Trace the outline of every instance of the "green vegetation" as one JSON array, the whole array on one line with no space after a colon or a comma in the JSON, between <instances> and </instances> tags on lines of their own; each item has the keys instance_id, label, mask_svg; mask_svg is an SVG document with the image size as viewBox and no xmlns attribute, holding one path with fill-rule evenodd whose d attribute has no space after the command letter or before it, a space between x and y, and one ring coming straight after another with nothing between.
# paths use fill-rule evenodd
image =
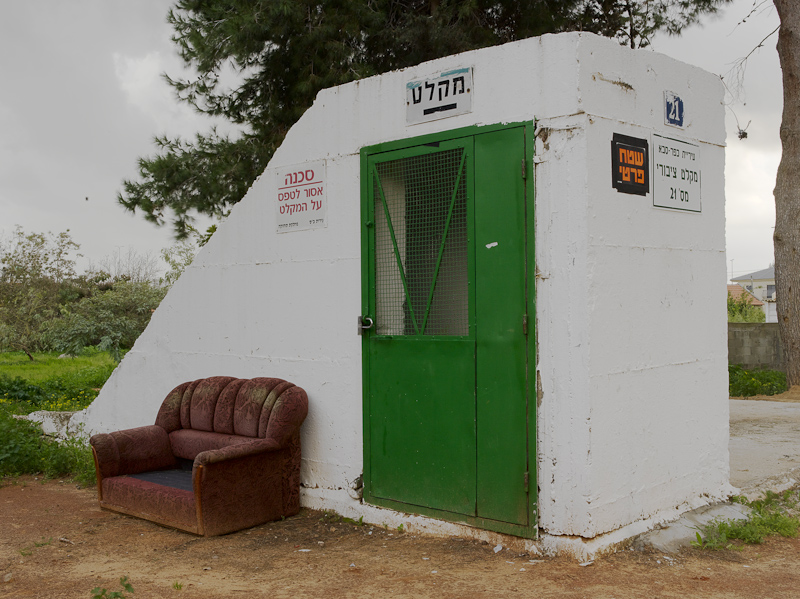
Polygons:
<instances>
[{"instance_id":1,"label":"green vegetation","mask_svg":"<svg viewBox=\"0 0 800 599\"><path fill-rule=\"evenodd\" d=\"M48 477L72 476L80 483L87 486L95 483L95 470L90 449L82 440L73 439L57 442L49 439L43 435L40 428L37 424L16 418L4 409L0 409L0 476L14 476L24 474L42 474Z\"/></svg>"},{"instance_id":2,"label":"green vegetation","mask_svg":"<svg viewBox=\"0 0 800 599\"><path fill-rule=\"evenodd\" d=\"M134 590L127 576L120 577L120 584L123 590L121 591L108 592L106 588L95 587L91 592L91 599L125 599L127 596L123 593L134 593Z\"/></svg>"},{"instance_id":3,"label":"green vegetation","mask_svg":"<svg viewBox=\"0 0 800 599\"><path fill-rule=\"evenodd\" d=\"M745 370L739 366L729 364L729 396L734 397L747 397L757 395L765 395L769 396L785 392L787 388L787 381L785 373L772 370Z\"/></svg>"},{"instance_id":4,"label":"green vegetation","mask_svg":"<svg viewBox=\"0 0 800 599\"><path fill-rule=\"evenodd\" d=\"M126 256L118 253L105 261L106 270L92 269L79 275L76 270L78 244L73 241L68 231L55 235L51 233L27 233L18 226L9 238L0 238L0 351L22 350L32 362L34 352L55 351L78 355L88 346L96 346L119 361L124 350L129 349L147 325L154 310L163 298L168 288L157 283L154 260L130 250Z\"/></svg>"},{"instance_id":5,"label":"green vegetation","mask_svg":"<svg viewBox=\"0 0 800 599\"><path fill-rule=\"evenodd\" d=\"M166 293L167 289L147 282L118 281L111 289L101 293L96 293L61 309L61 317L52 321L42 328L50 341L50 346L57 350L73 355L78 355L88 346L96 346L98 350L108 351L114 360L120 362L124 349L129 349L144 330L149 322L152 313L159 305Z\"/></svg>"},{"instance_id":6,"label":"green vegetation","mask_svg":"<svg viewBox=\"0 0 800 599\"><path fill-rule=\"evenodd\" d=\"M738 502L752 508L749 519L716 519L700 529L691 545L696 548L712 550L729 549L740 549L743 544L759 544L772 535L779 535L785 537L796 537L800 528L800 519L798 519L798 501L800 501L800 488L796 487L779 494L768 491L762 499L750 502L740 498Z\"/></svg>"},{"instance_id":7,"label":"green vegetation","mask_svg":"<svg viewBox=\"0 0 800 599\"><path fill-rule=\"evenodd\" d=\"M352 524L358 526L364 526L365 524L362 516L357 520L345 517L331 511L324 511L320 521L326 524L332 524L341 523Z\"/></svg>"},{"instance_id":8,"label":"green vegetation","mask_svg":"<svg viewBox=\"0 0 800 599\"><path fill-rule=\"evenodd\" d=\"M35 354L35 360L31 361L23 352L10 352L0 353L0 408L18 414L25 414L39 410L64 411L76 411L85 408L94 400L99 390L113 371L115 363L108 353L94 350L87 350L80 357L59 359L56 353Z\"/></svg>"},{"instance_id":9,"label":"green vegetation","mask_svg":"<svg viewBox=\"0 0 800 599\"><path fill-rule=\"evenodd\" d=\"M95 471L90 449L83 440L75 438L64 441L55 441L43 435L39 425L14 417L39 410L74 411L82 409L89 405L112 372L115 364L108 353L89 350L79 357L59 359L56 354L34 354L32 362L24 352L0 352L0 477L28 474L41 474L48 477L72 477L83 485L95 484Z\"/></svg>"},{"instance_id":10,"label":"green vegetation","mask_svg":"<svg viewBox=\"0 0 800 599\"><path fill-rule=\"evenodd\" d=\"M728 322L741 323L764 323L766 317L764 311L758 307L753 305L751 295L744 293L735 299L728 292L727 300Z\"/></svg>"}]
</instances>

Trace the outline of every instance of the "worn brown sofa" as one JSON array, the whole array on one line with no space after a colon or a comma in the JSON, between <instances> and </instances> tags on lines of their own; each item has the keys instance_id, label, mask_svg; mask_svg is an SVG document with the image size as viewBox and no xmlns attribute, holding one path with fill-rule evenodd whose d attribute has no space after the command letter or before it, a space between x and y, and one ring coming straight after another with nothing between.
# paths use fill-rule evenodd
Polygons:
<instances>
[{"instance_id":1,"label":"worn brown sofa","mask_svg":"<svg viewBox=\"0 0 800 599\"><path fill-rule=\"evenodd\" d=\"M204 536L220 535L296 514L299 510L300 427L307 414L308 402L305 390L278 378L239 379L230 377L211 377L181 384L168 394L159 411L154 425L96 435L90 439L96 465L100 506L105 508Z\"/></svg>"}]
</instances>

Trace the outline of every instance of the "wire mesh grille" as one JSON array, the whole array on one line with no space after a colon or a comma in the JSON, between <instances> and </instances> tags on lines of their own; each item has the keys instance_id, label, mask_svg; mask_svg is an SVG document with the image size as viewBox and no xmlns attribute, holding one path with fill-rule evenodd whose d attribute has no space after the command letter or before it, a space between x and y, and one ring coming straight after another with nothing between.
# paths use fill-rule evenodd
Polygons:
<instances>
[{"instance_id":1,"label":"wire mesh grille","mask_svg":"<svg viewBox=\"0 0 800 599\"><path fill-rule=\"evenodd\" d=\"M463 147L450 150L385 162L377 165L374 179L376 320L377 333L383 335L468 335L468 249L467 226L467 174Z\"/></svg>"}]
</instances>

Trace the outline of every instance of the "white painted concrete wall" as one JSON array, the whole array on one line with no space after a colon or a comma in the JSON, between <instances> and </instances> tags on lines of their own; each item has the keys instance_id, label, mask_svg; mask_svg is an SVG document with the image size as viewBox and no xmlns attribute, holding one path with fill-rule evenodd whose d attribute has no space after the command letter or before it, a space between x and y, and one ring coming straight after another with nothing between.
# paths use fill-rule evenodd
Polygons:
<instances>
[{"instance_id":1,"label":"white painted concrete wall","mask_svg":"<svg viewBox=\"0 0 800 599\"><path fill-rule=\"evenodd\" d=\"M303 431L303 500L306 505L334 508L350 515L369 511L348 493L348 486L362 472L361 345L355 326L360 309L360 148L369 145L472 125L539 120L536 175L537 318L539 351L538 470L540 527L545 534L593 537L635 522L659 518L723 495L728 489L728 427L725 288L722 89L716 77L652 52L625 50L612 41L585 34L562 34L466 53L321 92L312 107L292 129L265 172L166 297L150 325L87 411L73 419L93 432L150 424L166 392L182 381L219 374L244 377L277 375L305 387L310 397L310 412ZM703 213L690 215L653 208L651 198L617 193L611 186L610 139L614 132L644 137L663 130L663 90L678 92L688 104L688 124L679 137L703 143ZM274 199L278 167L327 159L328 225L323 229L277 234ZM405 83L465 65L474 67L473 112L410 127L405 124Z\"/></svg>"}]
</instances>

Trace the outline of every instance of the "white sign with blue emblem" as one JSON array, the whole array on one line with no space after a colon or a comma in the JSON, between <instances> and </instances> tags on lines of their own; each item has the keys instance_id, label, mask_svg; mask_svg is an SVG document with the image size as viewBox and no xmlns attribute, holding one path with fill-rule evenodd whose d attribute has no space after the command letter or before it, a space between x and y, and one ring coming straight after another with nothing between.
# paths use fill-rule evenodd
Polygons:
<instances>
[{"instance_id":1,"label":"white sign with blue emblem","mask_svg":"<svg viewBox=\"0 0 800 599\"><path fill-rule=\"evenodd\" d=\"M684 102L678 95L670 91L664 91L665 105L665 124L680 128L684 128L685 114Z\"/></svg>"},{"instance_id":2,"label":"white sign with blue emblem","mask_svg":"<svg viewBox=\"0 0 800 599\"><path fill-rule=\"evenodd\" d=\"M467 113L472 112L472 98L473 86L472 67L444 71L434 78L408 82L406 87L407 115L406 121L409 125L421 123Z\"/></svg>"}]
</instances>

